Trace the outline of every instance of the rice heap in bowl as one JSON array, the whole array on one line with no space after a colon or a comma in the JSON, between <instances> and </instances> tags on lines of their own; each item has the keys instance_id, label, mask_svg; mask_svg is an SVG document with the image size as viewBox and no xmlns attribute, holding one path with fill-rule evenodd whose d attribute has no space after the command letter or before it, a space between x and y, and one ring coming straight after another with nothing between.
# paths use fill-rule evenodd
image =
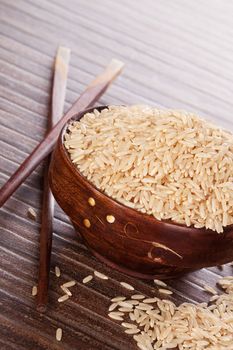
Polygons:
<instances>
[{"instance_id":1,"label":"rice heap in bowl","mask_svg":"<svg viewBox=\"0 0 233 350\"><path fill-rule=\"evenodd\" d=\"M64 144L69 153L71 160L83 175L98 188L105 192L109 196L130 207L153 216L159 220L171 220L178 223L199 228L205 227L222 233L224 227L233 223L233 135L190 113L171 110L160 110L151 107L134 105L129 107L113 106L105 109L100 112L87 113L80 121L75 121L69 126L65 137Z\"/></svg>"}]
</instances>

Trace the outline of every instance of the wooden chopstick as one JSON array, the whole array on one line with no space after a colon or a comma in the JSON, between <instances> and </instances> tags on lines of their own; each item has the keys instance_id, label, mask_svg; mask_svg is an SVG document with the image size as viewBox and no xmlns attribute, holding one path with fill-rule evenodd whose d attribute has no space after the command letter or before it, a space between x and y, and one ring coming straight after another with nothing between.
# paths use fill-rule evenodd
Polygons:
<instances>
[{"instance_id":1,"label":"wooden chopstick","mask_svg":"<svg viewBox=\"0 0 233 350\"><path fill-rule=\"evenodd\" d=\"M99 99L114 80L121 72L124 66L123 62L116 60L112 60L110 63L100 75L96 77L76 101L68 111L57 123L52 129L20 166L17 170L3 186L0 190L0 208L20 185L31 173L46 156L51 152L55 145L57 139L62 128L69 119L75 114L91 106Z\"/></svg>"},{"instance_id":2,"label":"wooden chopstick","mask_svg":"<svg viewBox=\"0 0 233 350\"><path fill-rule=\"evenodd\" d=\"M49 277L52 242L53 227L54 205L54 198L50 189L48 180L48 176L50 161L50 154L45 161L44 172L44 183L42 209L41 223L40 238L40 249L39 272L37 303L37 310L43 313L46 309L48 298ZM57 53L55 61L52 94L52 98L50 118L48 127L49 131L53 127L63 114L67 81L70 55L70 49L63 47L59 47Z\"/></svg>"}]
</instances>

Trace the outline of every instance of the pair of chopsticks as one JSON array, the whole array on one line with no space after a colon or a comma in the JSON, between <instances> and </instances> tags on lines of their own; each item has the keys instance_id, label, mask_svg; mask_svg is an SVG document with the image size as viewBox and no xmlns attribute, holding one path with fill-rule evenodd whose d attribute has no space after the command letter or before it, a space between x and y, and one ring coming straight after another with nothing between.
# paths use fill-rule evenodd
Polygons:
<instances>
[{"instance_id":1,"label":"pair of chopsticks","mask_svg":"<svg viewBox=\"0 0 233 350\"><path fill-rule=\"evenodd\" d=\"M46 157L49 156L55 145L60 132L63 127L71 117L94 104L103 94L114 80L122 71L124 64L117 60L112 60L107 66L103 72L95 78L61 119L56 120L62 116L63 112L64 103L70 53L70 49L59 48L55 62L52 99L50 124L48 133L45 137L25 160L0 190L0 208L22 183L40 163ZM41 312L46 310L48 295L49 276L53 226L54 200L48 184L48 173L50 158L48 157L46 163L44 173L44 188L43 199L42 218L40 238L40 254L39 277L37 300L37 309Z\"/></svg>"}]
</instances>

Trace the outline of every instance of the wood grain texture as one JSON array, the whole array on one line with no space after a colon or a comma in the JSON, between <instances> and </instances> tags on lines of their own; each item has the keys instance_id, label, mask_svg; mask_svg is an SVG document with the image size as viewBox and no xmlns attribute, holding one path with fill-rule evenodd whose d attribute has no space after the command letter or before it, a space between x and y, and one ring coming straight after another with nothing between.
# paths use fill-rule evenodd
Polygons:
<instances>
[{"instance_id":1,"label":"wood grain texture","mask_svg":"<svg viewBox=\"0 0 233 350\"><path fill-rule=\"evenodd\" d=\"M70 46L72 53L65 109L69 108L77 96L97 73L101 71L112 57L116 57L127 63L125 71L98 104L118 104L147 103L154 105L187 109L212 118L225 128L233 130L232 110L233 106L232 92L233 78L233 46L232 1L208 0L204 1L166 0L162 1L104 0L39 0L0 0L0 143L0 186L4 183L43 137L47 126L53 59L59 45ZM61 349L102 350L108 349L127 350L136 349L131 337L124 334L122 328L106 316L111 297L126 292L118 284L122 280L133 284L137 291L150 295L156 294L153 283L131 278L108 268L93 257L73 228L64 213L56 206L54 225L54 241L52 259L50 301L48 311L44 316L35 312L35 302L31 295L31 287L36 284L38 265L39 222L42 194L42 167L38 167L0 211L0 325L0 348L4 350L12 349L27 350ZM211 268L196 271L169 283L173 290L175 302L188 301L205 301L208 297L201 288L204 282L214 286L219 276L232 274L232 267L226 265L222 270ZM57 304L57 298L61 295L60 284L73 278L77 280L73 297L63 305ZM81 280L96 269L112 277L106 282L95 279L84 287ZM30 205L38 212L38 222L31 222L25 213ZM57 327L63 328L63 339L61 343L55 342L55 332ZM55 264L62 269L62 277L58 280L53 273Z\"/></svg>"}]
</instances>

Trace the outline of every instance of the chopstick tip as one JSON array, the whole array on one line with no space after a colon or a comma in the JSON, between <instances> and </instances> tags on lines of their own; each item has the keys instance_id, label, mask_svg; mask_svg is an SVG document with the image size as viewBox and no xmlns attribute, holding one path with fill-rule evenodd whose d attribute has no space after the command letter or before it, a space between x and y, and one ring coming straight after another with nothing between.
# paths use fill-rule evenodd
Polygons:
<instances>
[{"instance_id":1,"label":"chopstick tip","mask_svg":"<svg viewBox=\"0 0 233 350\"><path fill-rule=\"evenodd\" d=\"M58 58L56 59L61 58L68 64L70 58L71 50L70 48L63 46L59 46L57 50L57 55L55 56Z\"/></svg>"},{"instance_id":2,"label":"chopstick tip","mask_svg":"<svg viewBox=\"0 0 233 350\"><path fill-rule=\"evenodd\" d=\"M42 304L38 304L36 308L38 312L43 313L47 310L47 309L46 305Z\"/></svg>"},{"instance_id":3,"label":"chopstick tip","mask_svg":"<svg viewBox=\"0 0 233 350\"><path fill-rule=\"evenodd\" d=\"M125 64L125 63L115 58L113 58L110 62L110 67L114 69L116 69L120 71L124 68Z\"/></svg>"}]
</instances>

